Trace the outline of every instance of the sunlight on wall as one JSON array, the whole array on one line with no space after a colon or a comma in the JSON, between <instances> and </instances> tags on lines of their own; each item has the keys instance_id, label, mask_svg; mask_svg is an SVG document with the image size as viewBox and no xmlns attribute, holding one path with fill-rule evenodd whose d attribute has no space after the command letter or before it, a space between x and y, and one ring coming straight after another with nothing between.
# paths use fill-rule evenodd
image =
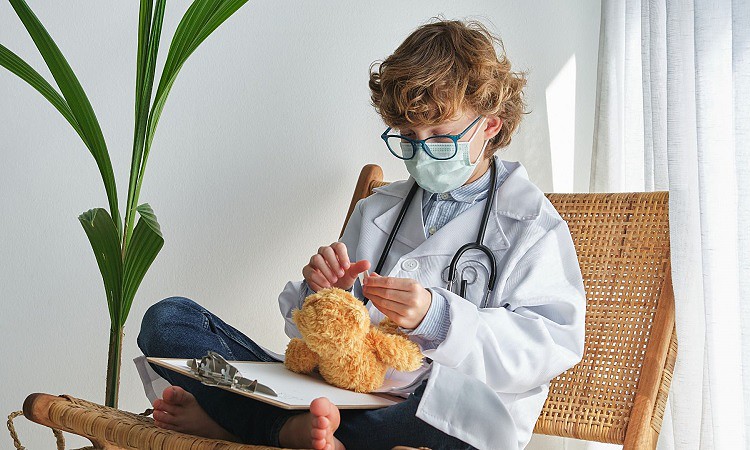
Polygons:
<instances>
[{"instance_id":1,"label":"sunlight on wall","mask_svg":"<svg viewBox=\"0 0 750 450\"><path fill-rule=\"evenodd\" d=\"M576 63L574 53L546 89L546 98L551 157L553 192L574 192L574 186L575 139Z\"/></svg>"}]
</instances>

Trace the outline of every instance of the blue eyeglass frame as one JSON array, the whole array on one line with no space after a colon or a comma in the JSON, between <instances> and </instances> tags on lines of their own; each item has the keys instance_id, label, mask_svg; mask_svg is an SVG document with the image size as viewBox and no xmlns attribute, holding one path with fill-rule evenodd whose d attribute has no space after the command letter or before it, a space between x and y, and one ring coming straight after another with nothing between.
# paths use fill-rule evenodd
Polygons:
<instances>
[{"instance_id":1,"label":"blue eyeglass frame","mask_svg":"<svg viewBox=\"0 0 750 450\"><path fill-rule=\"evenodd\" d=\"M393 127L388 127L381 135L381 137L385 142L390 152L396 157L402 160L406 160L413 159L416 154L418 149L417 144L432 158L438 160L445 160L453 158L456 154L458 150L458 140L470 130L483 116L479 115L464 131L457 135L444 134L438 135L434 135L422 140L415 140L402 135L392 134L387 134ZM454 144L454 153L445 158L437 158L431 153L425 143L425 141L437 137L446 137L451 139ZM388 143L388 137L395 137L403 139L411 143L413 149L413 153L410 158L405 158L399 155L392 149Z\"/></svg>"}]
</instances>

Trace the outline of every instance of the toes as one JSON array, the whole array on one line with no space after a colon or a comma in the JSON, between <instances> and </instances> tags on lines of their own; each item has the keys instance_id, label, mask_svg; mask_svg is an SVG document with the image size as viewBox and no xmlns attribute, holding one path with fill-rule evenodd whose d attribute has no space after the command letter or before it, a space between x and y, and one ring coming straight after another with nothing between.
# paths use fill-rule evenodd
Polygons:
<instances>
[{"instance_id":1,"label":"toes","mask_svg":"<svg viewBox=\"0 0 750 450\"><path fill-rule=\"evenodd\" d=\"M326 417L329 422L324 426L329 426L333 432L340 426L340 414L336 405L332 403L325 397L320 397L313 400L310 405L310 411L313 416Z\"/></svg>"},{"instance_id":2,"label":"toes","mask_svg":"<svg viewBox=\"0 0 750 450\"><path fill-rule=\"evenodd\" d=\"M163 392L163 398L164 402L174 405L179 406L189 402L192 395L179 386L172 386L167 388Z\"/></svg>"},{"instance_id":3,"label":"toes","mask_svg":"<svg viewBox=\"0 0 750 450\"><path fill-rule=\"evenodd\" d=\"M330 424L330 420L325 416L323 416L317 417L313 416L313 428L315 429L328 430Z\"/></svg>"},{"instance_id":4,"label":"toes","mask_svg":"<svg viewBox=\"0 0 750 450\"><path fill-rule=\"evenodd\" d=\"M313 428L311 432L311 436L313 440L315 440L326 439L327 433L328 435L327 430L319 428Z\"/></svg>"},{"instance_id":5,"label":"toes","mask_svg":"<svg viewBox=\"0 0 750 450\"><path fill-rule=\"evenodd\" d=\"M171 426L176 426L177 424L176 417L166 412L159 410L154 410L153 415L154 421L157 422L157 421Z\"/></svg>"},{"instance_id":6,"label":"toes","mask_svg":"<svg viewBox=\"0 0 750 450\"><path fill-rule=\"evenodd\" d=\"M164 422L158 421L159 420L154 420L154 425L155 425L160 428L175 431L179 431L178 426Z\"/></svg>"},{"instance_id":7,"label":"toes","mask_svg":"<svg viewBox=\"0 0 750 450\"><path fill-rule=\"evenodd\" d=\"M313 415L318 416L327 416L330 412L330 408L331 402L325 397L320 397L313 400L310 405L310 411Z\"/></svg>"},{"instance_id":8,"label":"toes","mask_svg":"<svg viewBox=\"0 0 750 450\"><path fill-rule=\"evenodd\" d=\"M171 403L175 402L174 401L175 393L175 389L174 385L169 387L165 388L162 394L162 398L164 402Z\"/></svg>"},{"instance_id":9,"label":"toes","mask_svg":"<svg viewBox=\"0 0 750 450\"><path fill-rule=\"evenodd\" d=\"M153 405L153 409L156 411L165 411L171 414L176 414L180 407L166 402L160 399L156 399Z\"/></svg>"},{"instance_id":10,"label":"toes","mask_svg":"<svg viewBox=\"0 0 750 450\"><path fill-rule=\"evenodd\" d=\"M311 439L313 448L317 450L334 450L334 445L335 439L332 434L338 426L339 417L337 407L325 397L320 397L313 400L310 405L311 421L312 428L311 431Z\"/></svg>"}]
</instances>

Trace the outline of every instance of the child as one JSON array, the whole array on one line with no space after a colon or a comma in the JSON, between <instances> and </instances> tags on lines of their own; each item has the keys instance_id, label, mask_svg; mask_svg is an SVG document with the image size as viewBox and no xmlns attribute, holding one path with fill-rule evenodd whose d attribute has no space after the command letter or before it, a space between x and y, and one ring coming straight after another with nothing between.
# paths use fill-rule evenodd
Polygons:
<instances>
[{"instance_id":1,"label":"child","mask_svg":"<svg viewBox=\"0 0 750 450\"><path fill-rule=\"evenodd\" d=\"M509 144L524 112L522 94L525 78L512 71L503 53L498 57L493 43L498 40L478 22L439 21L418 27L369 77L373 105L389 127L383 135L388 151L404 161L411 177L374 190L373 194L357 203L340 241L319 248L302 271L304 280L287 284L278 299L288 337L300 337L290 313L311 293L332 285L349 291L366 302L373 324L388 316L420 347L426 358L422 368L412 373L392 372L387 376L403 381L403 403L375 410L339 410L324 397L313 401L308 412L288 411L222 391L208 388L175 373L153 367L176 387L168 388L154 405L157 425L201 435L251 443L300 448L333 449L389 449L398 445L453 449L476 448L508 449L526 447L547 394L549 381L579 361L583 352L585 298L581 275L568 227L540 190L530 182L522 165L501 160L493 154ZM148 309L137 342L146 355L199 357L211 348L229 359L274 361L269 352L189 299L173 296ZM488 291L493 264L487 255L472 249L456 262L457 286L447 289L448 268L458 248L476 240L488 203L489 211L482 243L494 259L494 289ZM378 262L410 188L418 187L392 243L381 269L359 282L358 276ZM163 340L164 327L169 327L181 337Z\"/></svg>"}]
</instances>

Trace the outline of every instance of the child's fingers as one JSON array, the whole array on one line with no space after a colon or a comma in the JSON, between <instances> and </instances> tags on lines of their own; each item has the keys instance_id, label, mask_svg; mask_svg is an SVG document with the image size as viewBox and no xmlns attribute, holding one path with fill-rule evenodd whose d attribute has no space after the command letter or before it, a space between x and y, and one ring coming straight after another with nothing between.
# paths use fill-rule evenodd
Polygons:
<instances>
[{"instance_id":1,"label":"child's fingers","mask_svg":"<svg viewBox=\"0 0 750 450\"><path fill-rule=\"evenodd\" d=\"M353 278L358 278L359 274L369 269L370 265L369 261L365 260L361 260L354 263L352 263L347 271L347 275Z\"/></svg>"},{"instance_id":2,"label":"child's fingers","mask_svg":"<svg viewBox=\"0 0 750 450\"><path fill-rule=\"evenodd\" d=\"M318 253L312 256L310 263L311 267L315 269L320 271L331 284L336 282L338 280L338 276L334 275L328 265L325 261L322 255Z\"/></svg>"},{"instance_id":3,"label":"child's fingers","mask_svg":"<svg viewBox=\"0 0 750 450\"><path fill-rule=\"evenodd\" d=\"M305 280L309 288L314 292L316 292L320 290L321 288L322 287L315 282L307 278Z\"/></svg>"},{"instance_id":4,"label":"child's fingers","mask_svg":"<svg viewBox=\"0 0 750 450\"><path fill-rule=\"evenodd\" d=\"M307 282L309 285L311 280L317 287L312 287L316 292L323 288L328 288L332 286L319 271L314 271L309 275L310 281Z\"/></svg>"},{"instance_id":5,"label":"child's fingers","mask_svg":"<svg viewBox=\"0 0 750 450\"><path fill-rule=\"evenodd\" d=\"M326 287L330 287L330 284L323 274L318 270L314 268L311 264L304 266L302 273L305 280L311 288L317 292L319 290Z\"/></svg>"},{"instance_id":6,"label":"child's fingers","mask_svg":"<svg viewBox=\"0 0 750 450\"><path fill-rule=\"evenodd\" d=\"M363 287L363 293L366 295L376 295L382 298L401 304L407 305L411 303L409 300L412 296L410 292L389 288L374 286L369 284Z\"/></svg>"},{"instance_id":7,"label":"child's fingers","mask_svg":"<svg viewBox=\"0 0 750 450\"><path fill-rule=\"evenodd\" d=\"M341 267L345 270L349 269L351 264L345 244L341 242L334 242L331 246L336 256Z\"/></svg>"},{"instance_id":8,"label":"child's fingers","mask_svg":"<svg viewBox=\"0 0 750 450\"><path fill-rule=\"evenodd\" d=\"M370 272L368 271L365 276L363 281L365 281L365 284L370 282L369 281L370 279L378 277L382 277L375 272Z\"/></svg>"},{"instance_id":9,"label":"child's fingers","mask_svg":"<svg viewBox=\"0 0 750 450\"><path fill-rule=\"evenodd\" d=\"M341 267L337 258L335 251L329 246L324 247L320 247L318 253L322 255L325 262L329 267L332 273L338 278L344 276L344 271Z\"/></svg>"},{"instance_id":10,"label":"child's fingers","mask_svg":"<svg viewBox=\"0 0 750 450\"><path fill-rule=\"evenodd\" d=\"M403 318L406 311L404 307L400 304L391 300L384 298L376 294L370 294L366 295L380 311L393 320L395 318Z\"/></svg>"},{"instance_id":11,"label":"child's fingers","mask_svg":"<svg viewBox=\"0 0 750 450\"><path fill-rule=\"evenodd\" d=\"M373 272L367 280L366 286L388 288L403 291L408 291L412 290L414 280L406 278L392 277L385 277L378 275Z\"/></svg>"}]
</instances>

